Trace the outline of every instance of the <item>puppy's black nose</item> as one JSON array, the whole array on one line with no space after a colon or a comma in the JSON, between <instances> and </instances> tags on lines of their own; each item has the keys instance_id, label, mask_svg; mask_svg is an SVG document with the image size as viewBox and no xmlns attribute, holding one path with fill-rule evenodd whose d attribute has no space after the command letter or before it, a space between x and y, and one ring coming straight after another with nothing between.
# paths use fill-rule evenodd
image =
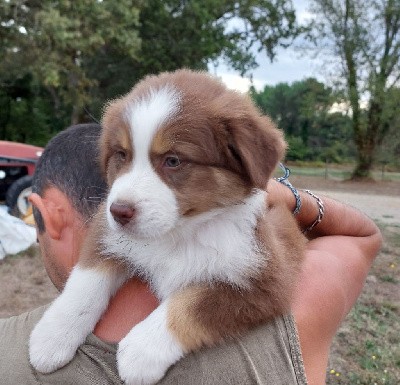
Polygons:
<instances>
[{"instance_id":1,"label":"puppy's black nose","mask_svg":"<svg viewBox=\"0 0 400 385\"><path fill-rule=\"evenodd\" d=\"M122 225L123 226L130 222L130 220L134 217L135 213L135 209L131 206L127 204L119 203L112 203L110 207L110 211L115 221Z\"/></svg>"}]
</instances>

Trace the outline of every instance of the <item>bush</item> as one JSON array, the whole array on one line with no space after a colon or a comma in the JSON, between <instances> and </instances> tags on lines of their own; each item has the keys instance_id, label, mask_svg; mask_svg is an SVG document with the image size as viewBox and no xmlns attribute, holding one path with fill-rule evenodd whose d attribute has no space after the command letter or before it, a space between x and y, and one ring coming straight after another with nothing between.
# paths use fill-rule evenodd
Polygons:
<instances>
[{"instance_id":1,"label":"bush","mask_svg":"<svg viewBox=\"0 0 400 385\"><path fill-rule=\"evenodd\" d=\"M311 152L307 145L305 145L300 137L296 137L290 136L291 137L287 137L288 147L287 156L286 154L286 159L290 161L305 160L310 160Z\"/></svg>"}]
</instances>

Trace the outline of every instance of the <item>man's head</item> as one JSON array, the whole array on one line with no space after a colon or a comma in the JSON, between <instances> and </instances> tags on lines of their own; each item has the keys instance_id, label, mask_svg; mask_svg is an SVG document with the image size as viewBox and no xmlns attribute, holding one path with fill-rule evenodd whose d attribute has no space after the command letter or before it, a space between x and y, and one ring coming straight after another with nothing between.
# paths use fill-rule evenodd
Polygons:
<instances>
[{"instance_id":1,"label":"man's head","mask_svg":"<svg viewBox=\"0 0 400 385\"><path fill-rule=\"evenodd\" d=\"M98 164L98 150L97 145L101 130L100 124L82 124L72 126L61 132L49 141L37 165L32 184L32 191L42 197L47 188L53 187L65 193L69 199L73 207L82 217L85 221L91 218L100 202L100 198L105 196L107 186L100 172ZM44 223L39 210L35 206L33 209L35 221L40 233L45 230Z\"/></svg>"},{"instance_id":2,"label":"man's head","mask_svg":"<svg viewBox=\"0 0 400 385\"><path fill-rule=\"evenodd\" d=\"M30 200L33 205L33 211L38 233L38 237L45 265L49 275L56 287L61 288L65 282L70 270L77 260L81 243L86 232L87 225L102 200L106 196L107 186L101 174L98 164L98 144L101 128L98 124L86 124L72 126L59 133L47 145L39 161L34 175Z\"/></svg>"}]
</instances>

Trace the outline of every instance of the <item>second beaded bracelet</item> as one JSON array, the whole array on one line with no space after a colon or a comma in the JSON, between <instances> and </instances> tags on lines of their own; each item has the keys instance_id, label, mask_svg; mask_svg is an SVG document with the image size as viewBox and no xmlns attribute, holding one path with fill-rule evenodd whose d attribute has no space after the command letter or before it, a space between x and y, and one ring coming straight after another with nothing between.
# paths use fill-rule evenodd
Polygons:
<instances>
[{"instance_id":1,"label":"second beaded bracelet","mask_svg":"<svg viewBox=\"0 0 400 385\"><path fill-rule=\"evenodd\" d=\"M313 229L322 221L324 214L325 208L322 200L316 195L309 190L305 189L307 190L302 190L307 193L315 199L316 199L318 206L318 215L317 217L311 225L304 230L303 229L303 234L304 234L311 231Z\"/></svg>"}]
</instances>

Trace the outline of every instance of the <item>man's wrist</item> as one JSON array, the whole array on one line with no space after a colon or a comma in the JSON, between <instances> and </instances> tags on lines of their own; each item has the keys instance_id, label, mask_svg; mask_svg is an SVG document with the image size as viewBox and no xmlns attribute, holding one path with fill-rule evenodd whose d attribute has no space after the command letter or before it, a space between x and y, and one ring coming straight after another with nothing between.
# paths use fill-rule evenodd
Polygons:
<instances>
[{"instance_id":1,"label":"man's wrist","mask_svg":"<svg viewBox=\"0 0 400 385\"><path fill-rule=\"evenodd\" d=\"M309 232L313 230L316 226L320 224L323 218L325 210L324 204L320 197L316 195L312 192L309 190L302 190L316 200L316 202L318 206L318 213L314 221L306 228L303 231L304 234Z\"/></svg>"},{"instance_id":2,"label":"man's wrist","mask_svg":"<svg viewBox=\"0 0 400 385\"><path fill-rule=\"evenodd\" d=\"M284 165L284 164L280 163L279 165L284 174L283 176L273 179L275 180L279 183L285 186L290 190L293 195L295 199L295 205L291 212L295 215L296 215L300 212L301 206L301 199L300 195L298 191L290 182L288 178L289 178L290 174L291 173L289 168Z\"/></svg>"},{"instance_id":3,"label":"man's wrist","mask_svg":"<svg viewBox=\"0 0 400 385\"><path fill-rule=\"evenodd\" d=\"M269 182L267 192L268 190L268 202L269 206L273 206L281 204L285 205L292 213L296 213L296 219L303 232L310 236L310 232L314 233L314 229L319 226L324 214L325 209L323 201L313 193L305 190L296 190L293 186L289 187L286 183L279 182L276 178ZM298 199L293 191L294 189L298 195ZM301 203L299 204L299 199Z\"/></svg>"},{"instance_id":4,"label":"man's wrist","mask_svg":"<svg viewBox=\"0 0 400 385\"><path fill-rule=\"evenodd\" d=\"M268 184L267 190L268 194L268 205L271 207L279 205L284 205L292 212L296 209L296 201L295 197L289 188L283 184L278 182L272 178Z\"/></svg>"}]
</instances>

